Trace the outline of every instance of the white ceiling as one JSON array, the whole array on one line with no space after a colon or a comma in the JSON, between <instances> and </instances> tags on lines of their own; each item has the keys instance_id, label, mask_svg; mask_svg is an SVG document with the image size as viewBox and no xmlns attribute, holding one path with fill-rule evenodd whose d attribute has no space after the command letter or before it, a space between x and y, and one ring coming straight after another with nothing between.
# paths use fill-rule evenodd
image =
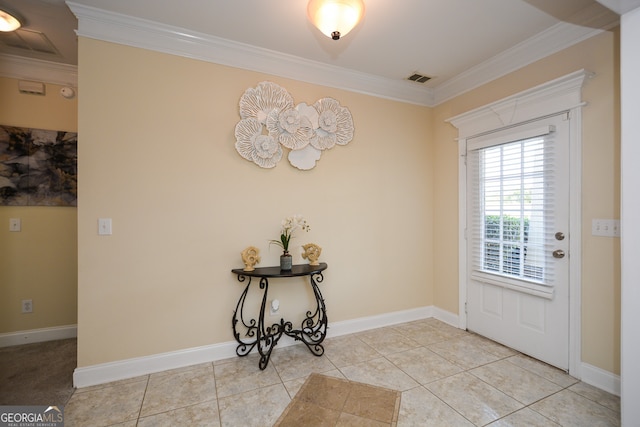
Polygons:
<instances>
[{"instance_id":1,"label":"white ceiling","mask_svg":"<svg viewBox=\"0 0 640 427\"><path fill-rule=\"evenodd\" d=\"M498 57L523 62L537 59L522 57L526 46L536 40L557 40L557 46L567 46L595 33L599 29L608 29L617 24L619 16L594 0L365 0L366 8L364 20L354 30L339 41L330 40L312 26L306 18L306 0L72 0L71 5L106 13L146 24L158 23L196 41L204 36L232 42L240 49L258 47L278 54L284 61L305 61L327 65L330 69L347 71L409 85L419 85L405 79L416 72L433 78L422 86L434 90ZM43 32L58 51L55 55L4 46L0 37L0 53L70 65L77 65L77 19L62 0L0 0L0 5L7 6L26 17L25 29Z\"/></svg>"}]
</instances>

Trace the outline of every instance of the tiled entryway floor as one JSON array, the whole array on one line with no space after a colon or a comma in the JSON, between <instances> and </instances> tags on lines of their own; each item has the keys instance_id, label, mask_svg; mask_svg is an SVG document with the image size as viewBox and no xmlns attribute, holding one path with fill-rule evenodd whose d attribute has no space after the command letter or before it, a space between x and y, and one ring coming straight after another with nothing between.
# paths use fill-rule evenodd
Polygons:
<instances>
[{"instance_id":1,"label":"tiled entryway floor","mask_svg":"<svg viewBox=\"0 0 640 427\"><path fill-rule=\"evenodd\" d=\"M620 426L619 398L581 382L563 372L481 337L455 328L433 318L392 326L325 340L325 355L315 357L303 345L275 348L267 368L260 372L256 355L219 361L76 390L65 408L65 426L201 426L266 427L274 424L312 372L401 391L401 399L398 426L559 426Z\"/></svg>"}]
</instances>

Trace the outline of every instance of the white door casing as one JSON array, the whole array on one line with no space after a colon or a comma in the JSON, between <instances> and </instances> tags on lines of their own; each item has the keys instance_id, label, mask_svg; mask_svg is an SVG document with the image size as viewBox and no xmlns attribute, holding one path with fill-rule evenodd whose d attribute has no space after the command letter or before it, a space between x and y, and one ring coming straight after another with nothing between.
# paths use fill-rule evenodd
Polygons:
<instances>
[{"instance_id":1,"label":"white door casing","mask_svg":"<svg viewBox=\"0 0 640 427\"><path fill-rule=\"evenodd\" d=\"M581 350L580 305L581 243L580 233L581 227L580 209L581 205L581 108L585 105L581 99L581 91L585 81L594 75L583 69L504 99L446 120L458 129L459 165L459 326L466 330L468 326L468 319L465 309L468 298L468 277L467 273L468 253L466 230L467 214L467 172L465 164L467 139L566 111L571 119L569 123L569 230L566 234L571 237L566 241L570 255L566 261L569 276L568 289L569 296L568 315L569 340L568 345L568 371L575 377L580 378Z\"/></svg>"}]
</instances>

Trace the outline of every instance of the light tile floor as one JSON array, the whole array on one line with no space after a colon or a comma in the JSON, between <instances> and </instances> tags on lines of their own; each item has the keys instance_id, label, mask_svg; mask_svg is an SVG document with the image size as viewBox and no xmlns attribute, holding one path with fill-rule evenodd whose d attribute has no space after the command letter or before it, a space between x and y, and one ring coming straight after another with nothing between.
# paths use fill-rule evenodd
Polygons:
<instances>
[{"instance_id":1,"label":"light tile floor","mask_svg":"<svg viewBox=\"0 0 640 427\"><path fill-rule=\"evenodd\" d=\"M275 348L267 368L260 372L256 355L218 361L76 390L65 408L65 426L233 426L272 426L312 372L402 391L398 426L549 426L620 426L620 398L583 383L565 373L484 338L455 328L434 319L417 321L325 340L325 355L315 357L303 345Z\"/></svg>"}]
</instances>

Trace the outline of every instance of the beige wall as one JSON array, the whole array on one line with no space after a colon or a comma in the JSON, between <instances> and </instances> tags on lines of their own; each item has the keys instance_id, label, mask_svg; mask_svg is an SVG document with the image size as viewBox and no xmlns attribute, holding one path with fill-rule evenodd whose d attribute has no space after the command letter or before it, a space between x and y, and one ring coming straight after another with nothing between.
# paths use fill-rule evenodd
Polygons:
<instances>
[{"instance_id":1,"label":"beige wall","mask_svg":"<svg viewBox=\"0 0 640 427\"><path fill-rule=\"evenodd\" d=\"M584 89L584 99L590 103L583 111L583 203L582 334L583 362L619 374L619 240L590 236L591 218L617 218L619 199L618 130L617 33L605 33L433 108L429 109L227 67L83 38L80 42L80 203L78 221L79 261L79 367L233 340L229 319L242 288L228 270L242 266L239 251L251 244L262 249L262 266L275 265L280 251L266 243L277 236L281 219L296 212L307 217L313 231L294 240L294 246L313 241L323 247L322 260L329 264L322 287L332 322L432 305L454 313L458 312L457 159L456 130L443 120L582 68L597 73ZM268 79L285 87L297 102L312 103L320 97L334 97L351 110L356 130L352 143L325 152L316 169L304 172L294 169L283 159L275 169L264 170L241 158L235 150L233 130L238 120L238 101L244 90ZM271 294L281 300L285 315L307 304L308 296L302 282L286 281L273 284ZM96 222L99 217L113 217L113 236L98 236ZM303 262L296 250L294 263Z\"/></svg>"},{"instance_id":2,"label":"beige wall","mask_svg":"<svg viewBox=\"0 0 640 427\"><path fill-rule=\"evenodd\" d=\"M182 349L233 341L230 318L242 288L229 269L243 267L239 252L251 244L261 249L262 266L276 265L280 250L267 244L268 239L277 238L282 218L296 213L307 217L312 231L294 238L294 263L303 263L298 246L313 241L323 248L321 260L330 264L321 287L331 322L433 305L433 155L430 109L342 91L170 55L81 38L79 42L80 113L78 241L79 367ZM296 101L311 104L321 97L332 97L351 110L355 126L353 142L324 152L315 170L300 172L283 159L274 170L261 169L235 152L234 128L239 119L238 102L244 90L266 80L281 84ZM270 294L282 301L283 314L309 308L307 291L302 278L271 283ZM97 236L97 218L113 218L113 236Z\"/></svg>"},{"instance_id":3,"label":"beige wall","mask_svg":"<svg viewBox=\"0 0 640 427\"><path fill-rule=\"evenodd\" d=\"M44 328L76 324L77 314L77 245L76 208L62 207L20 207L0 206L0 334ZM77 131L77 100L67 100L59 95L60 86L47 84L45 96L26 95L18 93L18 80L0 77L0 124L14 126L56 130ZM22 231L18 233L9 231L9 218L21 218ZM21 303L23 299L33 299L33 313L21 314Z\"/></svg>"},{"instance_id":4,"label":"beige wall","mask_svg":"<svg viewBox=\"0 0 640 427\"><path fill-rule=\"evenodd\" d=\"M580 69L586 69L595 73L597 77L587 82L583 92L583 99L589 103L583 110L582 148L583 152L582 209L582 358L584 362L616 374L620 373L619 330L620 262L619 239L591 236L591 220L595 218L619 218L620 169L619 164L619 128L618 31L602 34L542 60L434 108L435 193L434 236L438 249L435 253L434 305L452 312L458 313L457 174L457 144L454 140L457 134L455 128L443 121L449 118Z\"/></svg>"}]
</instances>

